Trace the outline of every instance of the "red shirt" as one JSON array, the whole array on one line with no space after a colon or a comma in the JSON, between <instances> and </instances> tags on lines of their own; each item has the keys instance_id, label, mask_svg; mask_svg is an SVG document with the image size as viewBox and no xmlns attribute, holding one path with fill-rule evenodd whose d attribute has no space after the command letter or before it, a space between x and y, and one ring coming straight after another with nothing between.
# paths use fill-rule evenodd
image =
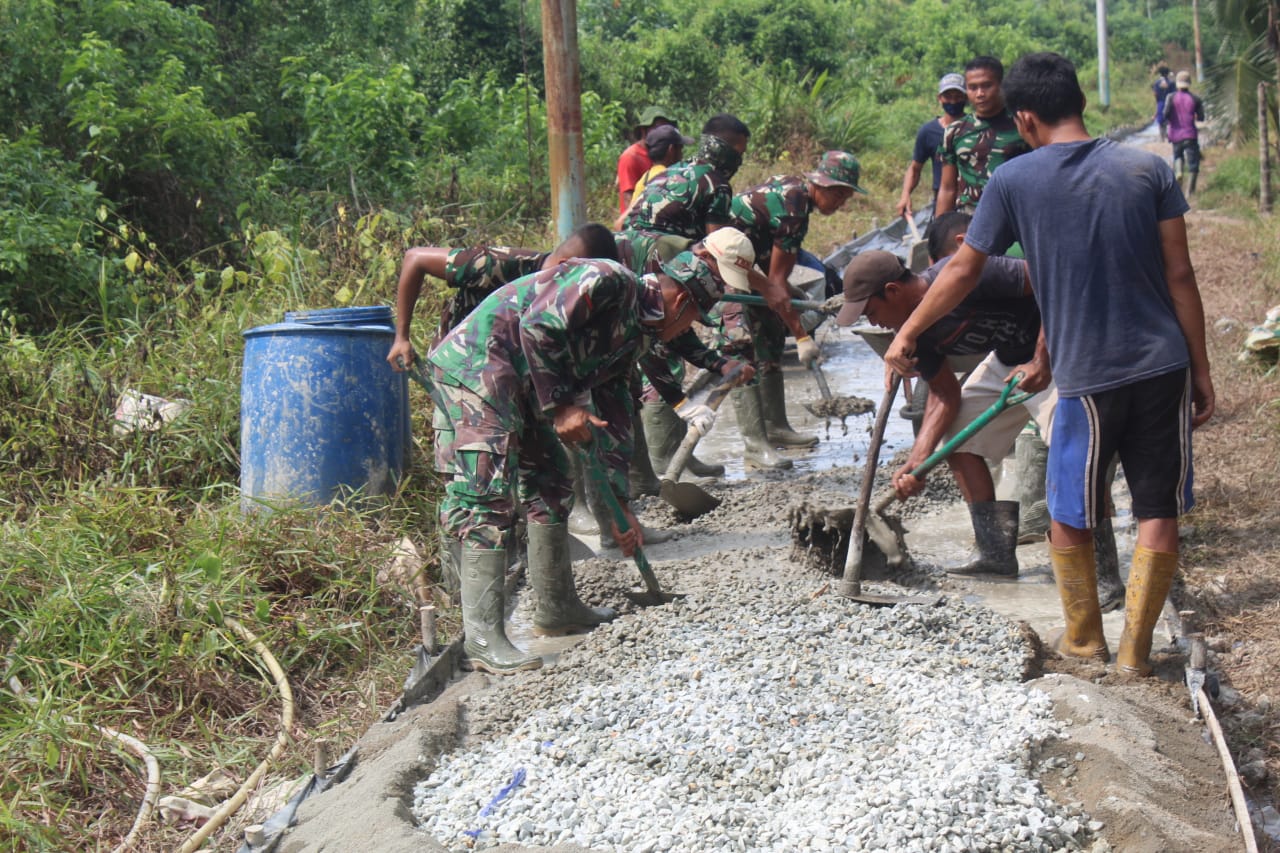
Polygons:
<instances>
[{"instance_id":1,"label":"red shirt","mask_svg":"<svg viewBox=\"0 0 1280 853\"><path fill-rule=\"evenodd\" d=\"M637 141L624 150L618 159L617 174L617 181L619 189L619 213L625 212L629 206L626 196L632 192L639 178L653 165L643 141Z\"/></svg>"}]
</instances>

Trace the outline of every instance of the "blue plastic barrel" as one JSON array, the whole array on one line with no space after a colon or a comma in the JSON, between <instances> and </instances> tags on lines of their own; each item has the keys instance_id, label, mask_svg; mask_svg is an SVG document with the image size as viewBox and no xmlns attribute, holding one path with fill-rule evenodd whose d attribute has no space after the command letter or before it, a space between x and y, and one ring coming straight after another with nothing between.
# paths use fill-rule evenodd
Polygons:
<instances>
[{"instance_id":1,"label":"blue plastic barrel","mask_svg":"<svg viewBox=\"0 0 1280 853\"><path fill-rule=\"evenodd\" d=\"M386 306L287 312L284 322L246 330L241 399L241 494L244 508L290 500L318 506L355 491L367 497L392 495L408 460L409 430L407 375L392 370L385 360L395 337L391 311Z\"/></svg>"}]
</instances>

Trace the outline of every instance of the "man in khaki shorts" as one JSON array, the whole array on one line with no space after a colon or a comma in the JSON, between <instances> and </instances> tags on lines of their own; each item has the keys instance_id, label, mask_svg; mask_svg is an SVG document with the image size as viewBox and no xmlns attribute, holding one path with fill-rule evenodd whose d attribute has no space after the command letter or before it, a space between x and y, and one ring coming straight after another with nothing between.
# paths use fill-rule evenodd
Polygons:
<instances>
[{"instance_id":1,"label":"man in khaki shorts","mask_svg":"<svg viewBox=\"0 0 1280 853\"><path fill-rule=\"evenodd\" d=\"M1000 462L1010 451L1029 416L1049 435L1057 394L1050 378L1048 355L1040 329L1040 316L1024 260L993 256L973 293L918 338L916 371L928 385L930 394L918 435L905 465L893 475L894 488L902 499L924 490L924 479L910 475L940 444L953 437L996 401L1015 372L1023 374L1017 389L1034 393L1024 404L1007 409L948 457L948 462L971 513L978 553L965 563L946 569L951 574L1017 576L1018 501L995 501L995 489L989 466ZM886 251L869 251L854 257L844 272L845 303L835 322L851 326L863 313L875 325L900 330L949 259L940 259L921 274L911 273L898 257ZM988 354L961 386L946 357Z\"/></svg>"}]
</instances>

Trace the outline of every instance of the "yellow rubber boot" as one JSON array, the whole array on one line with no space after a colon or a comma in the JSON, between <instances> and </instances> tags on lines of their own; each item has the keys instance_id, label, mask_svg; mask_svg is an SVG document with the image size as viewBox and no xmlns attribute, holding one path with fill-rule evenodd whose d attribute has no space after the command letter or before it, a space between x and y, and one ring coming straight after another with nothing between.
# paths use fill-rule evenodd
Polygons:
<instances>
[{"instance_id":1,"label":"yellow rubber boot","mask_svg":"<svg viewBox=\"0 0 1280 853\"><path fill-rule=\"evenodd\" d=\"M1081 658L1093 658L1104 662L1109 659L1109 651L1103 631L1101 612L1097 596L1097 583L1094 544L1090 541L1084 544L1062 548L1049 545L1052 567L1063 608L1066 628L1055 649L1061 654Z\"/></svg>"},{"instance_id":2,"label":"yellow rubber boot","mask_svg":"<svg viewBox=\"0 0 1280 853\"><path fill-rule=\"evenodd\" d=\"M1133 557L1125 599L1125 619L1116 661L1117 672L1137 676L1149 676L1153 669L1149 661L1154 630L1170 588L1178 560L1178 554L1153 550L1138 545Z\"/></svg>"}]
</instances>

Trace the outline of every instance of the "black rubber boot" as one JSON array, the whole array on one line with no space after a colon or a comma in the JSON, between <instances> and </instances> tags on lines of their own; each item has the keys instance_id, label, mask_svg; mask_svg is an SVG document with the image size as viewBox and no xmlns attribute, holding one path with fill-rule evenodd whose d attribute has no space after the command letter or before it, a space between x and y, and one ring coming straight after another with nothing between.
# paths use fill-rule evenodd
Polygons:
<instances>
[{"instance_id":1,"label":"black rubber boot","mask_svg":"<svg viewBox=\"0 0 1280 853\"><path fill-rule=\"evenodd\" d=\"M796 432L790 425L786 414L784 376L780 370L771 370L760 377L760 395L763 417L767 439L772 445L790 448L812 448L820 442L816 435L806 435Z\"/></svg>"},{"instance_id":2,"label":"black rubber boot","mask_svg":"<svg viewBox=\"0 0 1280 853\"><path fill-rule=\"evenodd\" d=\"M660 477L664 475L673 457L687 434L688 427L671 406L663 402L645 402L642 407L642 416L649 443L649 452L654 471ZM685 467L685 471L695 477L719 477L725 473L724 465L709 465L691 455Z\"/></svg>"},{"instance_id":3,"label":"black rubber boot","mask_svg":"<svg viewBox=\"0 0 1280 853\"><path fill-rule=\"evenodd\" d=\"M1097 572L1097 589L1100 608L1103 613L1117 609L1125 604L1126 589L1119 575L1119 563L1112 522L1110 518L1102 520L1093 530L1093 534Z\"/></svg>"},{"instance_id":4,"label":"black rubber boot","mask_svg":"<svg viewBox=\"0 0 1280 853\"><path fill-rule=\"evenodd\" d=\"M541 636L562 636L566 634L588 631L602 623L613 621L618 616L617 611L607 607L590 607L583 603L577 593L569 553L567 526L563 524L543 524L529 523L528 528L529 551L528 576L537 598L533 620L534 634Z\"/></svg>"},{"instance_id":5,"label":"black rubber boot","mask_svg":"<svg viewBox=\"0 0 1280 853\"><path fill-rule=\"evenodd\" d=\"M496 674L505 674L542 667L541 656L521 651L511 644L505 633L505 574L507 550L485 550L463 545L461 552L461 585L464 632L464 652L475 668Z\"/></svg>"},{"instance_id":6,"label":"black rubber boot","mask_svg":"<svg viewBox=\"0 0 1280 853\"><path fill-rule=\"evenodd\" d=\"M634 440L634 448L629 470L629 493L633 500L643 496L658 496L661 484L651 463L645 427L639 412L635 412L632 417Z\"/></svg>"},{"instance_id":7,"label":"black rubber boot","mask_svg":"<svg viewBox=\"0 0 1280 853\"><path fill-rule=\"evenodd\" d=\"M750 468L780 470L793 468L793 462L777 453L766 436L760 401L760 390L758 386L741 386L730 392L733 399L739 429L745 445L744 464Z\"/></svg>"},{"instance_id":8,"label":"black rubber boot","mask_svg":"<svg viewBox=\"0 0 1280 853\"><path fill-rule=\"evenodd\" d=\"M1020 506L1020 522L1016 544L1028 544L1042 541L1049 528L1050 521L1046 498L1046 476L1048 449L1037 433L1024 432L1018 435L1015 445L1015 459L1018 482L1018 502Z\"/></svg>"},{"instance_id":9,"label":"black rubber boot","mask_svg":"<svg viewBox=\"0 0 1280 853\"><path fill-rule=\"evenodd\" d=\"M1016 577L1018 573L1018 564L1016 556L1019 504L1015 501L972 502L969 506L975 536L976 552L966 563L945 569L948 574L959 575L988 575L1004 577Z\"/></svg>"}]
</instances>

